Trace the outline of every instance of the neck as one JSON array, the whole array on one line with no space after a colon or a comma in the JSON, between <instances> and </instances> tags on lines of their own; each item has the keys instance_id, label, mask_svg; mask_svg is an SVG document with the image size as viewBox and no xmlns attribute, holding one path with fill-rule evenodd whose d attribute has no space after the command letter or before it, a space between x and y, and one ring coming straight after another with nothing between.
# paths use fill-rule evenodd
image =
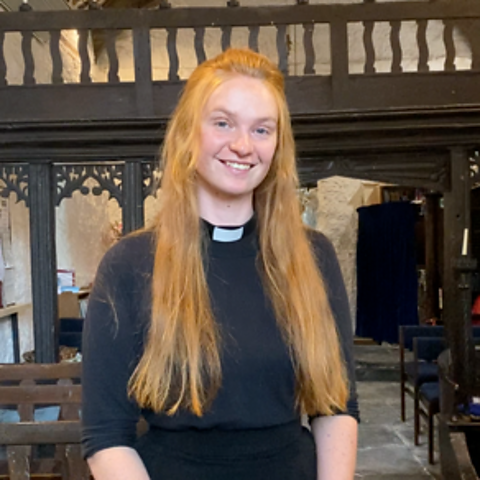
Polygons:
<instances>
[{"instance_id":1,"label":"neck","mask_svg":"<svg viewBox=\"0 0 480 480\"><path fill-rule=\"evenodd\" d=\"M247 197L223 199L214 198L198 194L198 205L200 217L213 225L220 226L236 226L245 224L253 215L253 195Z\"/></svg>"}]
</instances>

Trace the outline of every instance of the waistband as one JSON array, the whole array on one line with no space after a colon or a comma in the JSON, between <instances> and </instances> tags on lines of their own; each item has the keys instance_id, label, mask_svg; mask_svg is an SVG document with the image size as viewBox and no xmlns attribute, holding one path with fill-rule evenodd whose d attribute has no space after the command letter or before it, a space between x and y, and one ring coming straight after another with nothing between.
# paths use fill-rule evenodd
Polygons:
<instances>
[{"instance_id":1,"label":"waistband","mask_svg":"<svg viewBox=\"0 0 480 480\"><path fill-rule=\"evenodd\" d=\"M164 429L151 426L142 440L152 445L153 444L178 453L206 458L230 457L249 456L272 456L299 441L304 433L311 434L297 421L277 426L254 429L231 430L211 429L202 430L198 429L190 429L177 431Z\"/></svg>"}]
</instances>

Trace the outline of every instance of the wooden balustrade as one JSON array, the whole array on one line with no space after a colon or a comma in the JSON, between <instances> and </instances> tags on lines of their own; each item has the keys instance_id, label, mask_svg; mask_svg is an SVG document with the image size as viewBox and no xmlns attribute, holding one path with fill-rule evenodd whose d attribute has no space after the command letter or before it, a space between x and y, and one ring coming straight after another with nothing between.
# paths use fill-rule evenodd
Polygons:
<instances>
[{"instance_id":1,"label":"wooden balustrade","mask_svg":"<svg viewBox=\"0 0 480 480\"><path fill-rule=\"evenodd\" d=\"M81 389L79 382L81 375L81 363L48 365L31 364L17 365L0 365L0 407L15 406L20 422L0 423L0 436L3 445L7 446L7 461L0 464L0 475L8 473L10 480L29 480L34 474L43 473L48 478L67 478L71 480L86 480L90 478L88 468L82 458L80 443L81 439L80 417ZM35 422L35 411L37 406L59 406L58 421ZM47 444L55 445L55 457L39 459L32 456L32 447Z\"/></svg>"},{"instance_id":2,"label":"wooden balustrade","mask_svg":"<svg viewBox=\"0 0 480 480\"><path fill-rule=\"evenodd\" d=\"M178 81L180 68L178 36L179 29L193 29L195 33L193 45L182 44L181 48L191 52L201 64L207 57L205 51L205 28L217 28L221 30L220 44L222 51L232 46L232 34L236 28L248 27L248 47L260 52L259 35L265 27L276 26L276 33L270 31L265 35L276 35L270 43L276 45L279 66L283 73L289 76L290 46L288 33L293 29L303 29L303 35L297 35L305 56L303 75L315 74L315 64L323 48L319 41L314 41L316 27L327 24L330 30L332 71L334 61L348 65L349 53L348 42L333 43L344 34L338 30L360 22L363 26L363 45L355 45L355 49L363 49L365 56L364 74L375 74L376 48L373 36L376 26L382 22L390 22L390 45L392 57L390 73L397 74L402 72L402 53L405 49L400 39L400 32L405 22L416 21L416 41L418 49L417 72L428 72L431 48L427 39L427 30L434 19L444 22L443 39L445 50L444 72L454 71L456 53L453 34L455 27L460 28L463 21L480 21L480 5L465 5L461 2L451 3L399 2L383 4L345 5L308 5L301 1L299 5L272 7L164 8L157 10L113 10L38 12L30 11L0 13L0 47L4 44L5 33L18 32L22 35L21 51L24 62L23 85L35 86L35 59L32 46L35 31L49 31L50 54L52 62L51 83L57 85L63 83L63 64L60 52L60 39L62 30L76 29L79 33L77 51L81 67L79 83L92 83L92 65L88 50L88 43L91 35L101 39L109 64L108 83L119 83L119 61L116 49L117 31L132 31L135 55L141 56L142 68L136 70L135 82L151 82L151 44L146 40L151 34L153 29L164 29L167 33L166 49L169 61L168 81ZM0 87L6 85L9 66L0 48ZM137 45L140 29L142 33L142 43ZM475 67L476 59L472 58L471 69Z\"/></svg>"}]
</instances>

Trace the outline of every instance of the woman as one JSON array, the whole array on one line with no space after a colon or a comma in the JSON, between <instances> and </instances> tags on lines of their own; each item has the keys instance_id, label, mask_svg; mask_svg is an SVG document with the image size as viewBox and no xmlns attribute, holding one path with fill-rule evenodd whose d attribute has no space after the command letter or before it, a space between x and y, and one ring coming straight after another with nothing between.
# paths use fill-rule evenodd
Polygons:
<instances>
[{"instance_id":1,"label":"woman","mask_svg":"<svg viewBox=\"0 0 480 480\"><path fill-rule=\"evenodd\" d=\"M107 253L99 268L89 307L84 336L84 396L83 411L85 455L96 480L257 480L352 480L355 465L357 410L351 353L351 329L345 290L333 248L322 234L307 231L302 224L298 200L294 145L281 72L265 57L251 51L231 49L199 66L190 77L170 123L164 143L161 206L155 228L123 239ZM135 428L141 414L148 421L149 431L137 441ZM301 426L301 414L310 416L311 432Z\"/></svg>"}]
</instances>

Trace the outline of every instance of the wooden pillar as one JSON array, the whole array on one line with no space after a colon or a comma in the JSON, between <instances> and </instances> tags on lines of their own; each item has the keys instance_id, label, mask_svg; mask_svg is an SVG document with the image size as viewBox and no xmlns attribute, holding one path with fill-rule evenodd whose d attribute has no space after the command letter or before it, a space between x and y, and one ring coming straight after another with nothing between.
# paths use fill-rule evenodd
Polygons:
<instances>
[{"instance_id":1,"label":"wooden pillar","mask_svg":"<svg viewBox=\"0 0 480 480\"><path fill-rule=\"evenodd\" d=\"M58 339L56 328L58 312L57 301L57 275L55 237L55 196L56 188L53 175L53 167L51 164L29 164L28 184L29 188L28 195L29 202L32 293L35 352L35 359L37 363L53 363L57 361Z\"/></svg>"},{"instance_id":2,"label":"wooden pillar","mask_svg":"<svg viewBox=\"0 0 480 480\"><path fill-rule=\"evenodd\" d=\"M122 185L123 200L122 213L123 233L126 234L143 227L144 223L143 181L142 170L142 165L140 161L127 161L124 167Z\"/></svg>"},{"instance_id":3,"label":"wooden pillar","mask_svg":"<svg viewBox=\"0 0 480 480\"><path fill-rule=\"evenodd\" d=\"M440 314L439 301L440 277L439 273L440 255L438 247L439 228L440 210L439 201L440 203L441 193L432 193L426 195L425 214L425 258L426 280L426 288L425 315L426 319L439 318Z\"/></svg>"},{"instance_id":4,"label":"wooden pillar","mask_svg":"<svg viewBox=\"0 0 480 480\"><path fill-rule=\"evenodd\" d=\"M470 363L470 342L471 338L470 307L469 297L470 289L462 280L458 267L458 263L461 257L463 240L465 228L471 231L470 222L470 184L468 151L462 148L451 149L451 189L444 194L444 274L443 278L444 288L444 318L447 339L451 350L454 380L460 385L461 390L465 389L469 383L468 374L468 367Z\"/></svg>"}]
</instances>

